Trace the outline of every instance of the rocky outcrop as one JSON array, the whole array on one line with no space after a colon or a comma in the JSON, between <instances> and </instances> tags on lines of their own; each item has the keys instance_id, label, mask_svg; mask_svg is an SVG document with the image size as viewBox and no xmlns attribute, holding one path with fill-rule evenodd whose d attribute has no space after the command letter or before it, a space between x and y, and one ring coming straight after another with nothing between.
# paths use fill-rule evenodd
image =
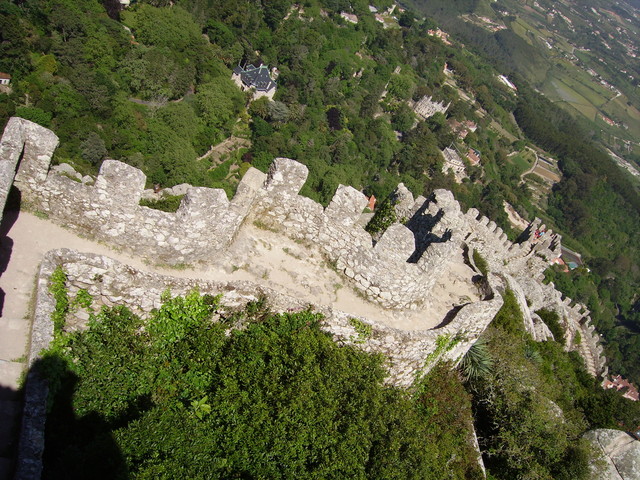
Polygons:
<instances>
[{"instance_id":1,"label":"rocky outcrop","mask_svg":"<svg viewBox=\"0 0 640 480\"><path fill-rule=\"evenodd\" d=\"M628 433L622 431L609 429L598 429L587 432L585 436L592 444L596 453L591 466L591 479L596 480L640 480L640 442Z\"/></svg>"}]
</instances>

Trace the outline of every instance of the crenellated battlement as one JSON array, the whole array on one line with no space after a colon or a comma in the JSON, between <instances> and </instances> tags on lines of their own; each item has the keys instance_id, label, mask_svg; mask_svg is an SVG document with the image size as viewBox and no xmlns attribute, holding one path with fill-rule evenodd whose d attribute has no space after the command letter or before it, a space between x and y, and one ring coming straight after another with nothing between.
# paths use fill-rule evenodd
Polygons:
<instances>
[{"instance_id":1,"label":"crenellated battlement","mask_svg":"<svg viewBox=\"0 0 640 480\"><path fill-rule=\"evenodd\" d=\"M233 198L229 200L223 190L189 186L176 213L162 212L139 205L147 178L140 170L115 160L105 160L93 185L83 183L48 169L58 139L50 131L25 120L13 118L7 125L0 147L0 174L6 170L6 178L0 180L11 185L12 173L19 163L15 183L25 200L34 208L48 214L49 218L84 235L118 247L156 263L176 264L210 262L229 249L243 223L254 222L296 240L306 241L318 247L332 264L368 299L392 310L417 310L430 302L438 279L447 275L453 261L462 260L464 251L478 251L496 276L490 285L503 284L516 291L530 331L541 338L549 335L532 312L540 308L553 308L574 327L568 328L567 343L573 340L578 327L585 342L593 336L583 316L574 322L579 313L560 298L553 286L545 286L539 281L551 261L559 256L561 238L535 220L516 243L511 242L499 226L473 208L464 213L450 191L436 189L430 197L414 197L401 183L392 194L397 217L402 221L391 226L375 241L358 222L368 201L363 194L352 187L340 185L326 208L311 199L298 195L308 176L307 167L292 159L276 158L266 174L252 168L243 177ZM489 323L502 302L491 287L491 293L484 300L459 304L443 328L456 328L452 335L465 331L473 332L462 345L470 346Z\"/></svg>"},{"instance_id":2,"label":"crenellated battlement","mask_svg":"<svg viewBox=\"0 0 640 480\"><path fill-rule=\"evenodd\" d=\"M53 154L59 142L58 137L51 131L32 122L16 117L11 117L8 122L0 144L0 207L4 209L9 191L13 183L19 164L22 177L36 179L40 181L44 181Z\"/></svg>"}]
</instances>

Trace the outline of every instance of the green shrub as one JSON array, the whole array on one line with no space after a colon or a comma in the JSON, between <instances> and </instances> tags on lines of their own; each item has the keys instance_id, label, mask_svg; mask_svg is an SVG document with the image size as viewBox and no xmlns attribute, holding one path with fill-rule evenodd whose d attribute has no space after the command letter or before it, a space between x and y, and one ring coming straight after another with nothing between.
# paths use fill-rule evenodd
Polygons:
<instances>
[{"instance_id":1,"label":"green shrub","mask_svg":"<svg viewBox=\"0 0 640 480\"><path fill-rule=\"evenodd\" d=\"M162 211L167 212L173 213L177 211L181 203L182 199L185 195L171 195L169 196L165 196L158 200L141 199L139 204L146 207Z\"/></svg>"},{"instance_id":2,"label":"green shrub","mask_svg":"<svg viewBox=\"0 0 640 480\"><path fill-rule=\"evenodd\" d=\"M488 265L486 261L479 252L475 249L473 251L472 258L473 256L473 261L475 265L483 276L487 276L488 272Z\"/></svg>"},{"instance_id":3,"label":"green shrub","mask_svg":"<svg viewBox=\"0 0 640 480\"><path fill-rule=\"evenodd\" d=\"M386 231L388 227L397 221L397 217L394 208L394 204L388 197L375 211L374 215L364 229L371 234L373 234Z\"/></svg>"},{"instance_id":4,"label":"green shrub","mask_svg":"<svg viewBox=\"0 0 640 480\"><path fill-rule=\"evenodd\" d=\"M372 333L372 326L360 320L355 318L350 318L349 321L350 325L355 329L357 336L352 339L355 343L363 343L371 337Z\"/></svg>"},{"instance_id":5,"label":"green shrub","mask_svg":"<svg viewBox=\"0 0 640 480\"><path fill-rule=\"evenodd\" d=\"M229 174L231 165L233 160L227 160L219 165L214 169L209 171L208 174L209 180L212 182L220 182L226 179Z\"/></svg>"},{"instance_id":6,"label":"green shrub","mask_svg":"<svg viewBox=\"0 0 640 480\"><path fill-rule=\"evenodd\" d=\"M576 330L573 341L574 345L580 345L580 344L582 341L581 335L579 330Z\"/></svg>"},{"instance_id":7,"label":"green shrub","mask_svg":"<svg viewBox=\"0 0 640 480\"><path fill-rule=\"evenodd\" d=\"M203 296L193 291L183 298L163 294L164 303L146 322L123 307L106 308L93 317L87 330L70 334L66 347L49 354L50 373L61 380L46 427L45 478L86 478L87 471L104 478L300 478L414 478L438 480L444 478L480 478L473 449L468 440L471 429L470 402L455 372L443 367L435 367L415 394L384 385L383 357L338 344L320 328L321 316L309 310L284 314L270 314L264 298L231 316L217 310L218 297ZM245 323L242 329L229 330L229 318Z\"/></svg>"},{"instance_id":8,"label":"green shrub","mask_svg":"<svg viewBox=\"0 0 640 480\"><path fill-rule=\"evenodd\" d=\"M52 294L56 303L55 308L52 314L52 320L54 327L54 335L60 334L65 326L66 318L70 305L66 283L67 277L61 266L58 266L51 275L50 280L49 292Z\"/></svg>"},{"instance_id":9,"label":"green shrub","mask_svg":"<svg viewBox=\"0 0 640 480\"><path fill-rule=\"evenodd\" d=\"M487 346L487 340L485 337L481 337L476 341L462 358L459 367L465 381L474 381L486 376L492 371L493 360Z\"/></svg>"},{"instance_id":10,"label":"green shrub","mask_svg":"<svg viewBox=\"0 0 640 480\"><path fill-rule=\"evenodd\" d=\"M494 318L492 324L511 334L520 333L524 333L524 319L516 298L514 292L507 288L502 296L504 301L503 305Z\"/></svg>"},{"instance_id":11,"label":"green shrub","mask_svg":"<svg viewBox=\"0 0 640 480\"><path fill-rule=\"evenodd\" d=\"M564 343L565 329L561 324L559 315L554 311L544 309L534 312L539 316L547 326L553 335L555 340L556 341L562 344Z\"/></svg>"}]
</instances>

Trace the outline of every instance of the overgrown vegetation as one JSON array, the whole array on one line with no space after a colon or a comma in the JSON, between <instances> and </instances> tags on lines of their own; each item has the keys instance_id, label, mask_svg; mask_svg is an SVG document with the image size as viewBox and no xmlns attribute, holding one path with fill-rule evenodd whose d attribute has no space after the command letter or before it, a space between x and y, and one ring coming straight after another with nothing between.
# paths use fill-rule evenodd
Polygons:
<instances>
[{"instance_id":1,"label":"overgrown vegetation","mask_svg":"<svg viewBox=\"0 0 640 480\"><path fill-rule=\"evenodd\" d=\"M421 383L415 393L383 386L382 358L338 345L319 328L320 315L309 311L290 314L270 314L263 303L251 304L243 311L217 318L218 298L192 292L184 298L164 296L165 303L145 322L123 307L106 308L91 318L88 330L62 336L64 347L44 355L52 382L60 383L46 427L45 478L85 478L88 472L100 478L361 478L481 478L470 441L470 401L454 371L438 366ZM229 326L241 320L246 328L229 331Z\"/></svg>"},{"instance_id":2,"label":"overgrown vegetation","mask_svg":"<svg viewBox=\"0 0 640 480\"><path fill-rule=\"evenodd\" d=\"M62 267L58 266L51 275L49 290L55 301L55 307L51 318L54 328L54 334L60 334L65 324L67 314L69 310L69 299L66 284L67 277Z\"/></svg>"},{"instance_id":3,"label":"overgrown vegetation","mask_svg":"<svg viewBox=\"0 0 640 480\"><path fill-rule=\"evenodd\" d=\"M140 205L159 210L172 213L177 211L182 201L183 195L168 195L170 196L165 196L157 200L153 200L145 199L140 200Z\"/></svg>"},{"instance_id":4,"label":"overgrown vegetation","mask_svg":"<svg viewBox=\"0 0 640 480\"><path fill-rule=\"evenodd\" d=\"M502 296L504 302L503 305L494 318L492 324L512 334L524 333L524 323L523 316L514 293L511 289L506 289Z\"/></svg>"},{"instance_id":5,"label":"overgrown vegetation","mask_svg":"<svg viewBox=\"0 0 640 480\"><path fill-rule=\"evenodd\" d=\"M475 265L478 269L482 275L486 277L489 271L487 262L481 254L475 248L472 255L473 261Z\"/></svg>"},{"instance_id":6,"label":"overgrown vegetation","mask_svg":"<svg viewBox=\"0 0 640 480\"><path fill-rule=\"evenodd\" d=\"M397 215L396 215L393 201L389 198L386 198L375 211L373 216L366 226L366 231L372 234L383 233L385 232L387 228L397 221Z\"/></svg>"},{"instance_id":7,"label":"overgrown vegetation","mask_svg":"<svg viewBox=\"0 0 640 480\"><path fill-rule=\"evenodd\" d=\"M562 344L554 341L536 342L525 331L513 294L507 290L504 305L488 329L462 360L460 367L467 381L466 385L472 397L476 427L485 463L492 478L499 479L528 478L576 480L590 478L589 461L592 456L590 448L580 437L586 430L594 428L633 428L640 420L640 406L615 392L602 390L598 381L586 372L582 358L575 352L565 352Z\"/></svg>"},{"instance_id":8,"label":"overgrown vegetation","mask_svg":"<svg viewBox=\"0 0 640 480\"><path fill-rule=\"evenodd\" d=\"M371 337L372 333L372 326L358 319L354 318L350 318L349 321L350 325L355 329L357 336L353 340L357 343L363 343Z\"/></svg>"},{"instance_id":9,"label":"overgrown vegetation","mask_svg":"<svg viewBox=\"0 0 640 480\"><path fill-rule=\"evenodd\" d=\"M465 382L476 381L488 375L492 372L493 360L488 350L486 337L481 337L473 344L461 360L459 367L462 373Z\"/></svg>"},{"instance_id":10,"label":"overgrown vegetation","mask_svg":"<svg viewBox=\"0 0 640 480\"><path fill-rule=\"evenodd\" d=\"M560 318L558 314L554 311L544 310L545 309L534 312L537 313L547 326L553 335L555 340L561 344L564 344L565 331L563 327L560 322Z\"/></svg>"}]
</instances>

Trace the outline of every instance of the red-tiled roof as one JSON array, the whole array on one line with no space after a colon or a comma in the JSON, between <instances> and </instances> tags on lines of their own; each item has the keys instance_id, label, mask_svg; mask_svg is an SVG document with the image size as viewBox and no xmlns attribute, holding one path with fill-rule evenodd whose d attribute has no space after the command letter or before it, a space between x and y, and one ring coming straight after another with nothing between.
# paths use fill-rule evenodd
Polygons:
<instances>
[{"instance_id":1,"label":"red-tiled roof","mask_svg":"<svg viewBox=\"0 0 640 480\"><path fill-rule=\"evenodd\" d=\"M0 72L0 79L11 79L11 75L3 72Z\"/></svg>"}]
</instances>

